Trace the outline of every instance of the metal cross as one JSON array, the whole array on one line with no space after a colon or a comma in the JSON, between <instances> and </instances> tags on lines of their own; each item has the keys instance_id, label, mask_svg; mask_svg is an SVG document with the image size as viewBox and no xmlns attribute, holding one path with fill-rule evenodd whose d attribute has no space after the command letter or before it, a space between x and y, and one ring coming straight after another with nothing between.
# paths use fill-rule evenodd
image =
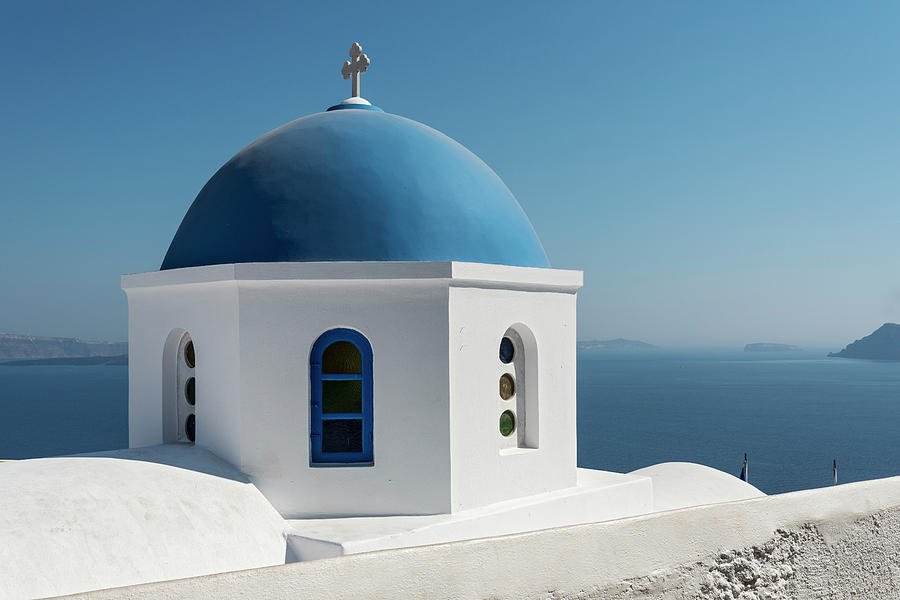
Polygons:
<instances>
[{"instance_id":1,"label":"metal cross","mask_svg":"<svg viewBox=\"0 0 900 600\"><path fill-rule=\"evenodd\" d=\"M360 97L360 86L359 75L366 72L370 64L370 60L366 54L362 53L362 48L359 43L354 42L349 51L349 55L352 61L345 61L342 68L341 72L345 80L352 78L352 97Z\"/></svg>"}]
</instances>

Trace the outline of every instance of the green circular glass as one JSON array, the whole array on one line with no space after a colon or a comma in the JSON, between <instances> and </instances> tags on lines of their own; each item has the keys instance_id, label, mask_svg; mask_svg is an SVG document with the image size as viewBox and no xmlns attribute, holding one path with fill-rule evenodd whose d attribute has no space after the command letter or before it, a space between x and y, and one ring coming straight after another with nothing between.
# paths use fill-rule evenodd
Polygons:
<instances>
[{"instance_id":1,"label":"green circular glass","mask_svg":"<svg viewBox=\"0 0 900 600\"><path fill-rule=\"evenodd\" d=\"M195 377L190 377L187 381L185 387L185 394L186 400L189 405L194 406L195 404Z\"/></svg>"},{"instance_id":2,"label":"green circular glass","mask_svg":"<svg viewBox=\"0 0 900 600\"><path fill-rule=\"evenodd\" d=\"M505 410L500 416L499 423L500 432L502 436L507 437L513 433L515 429L515 416L513 412L509 410Z\"/></svg>"},{"instance_id":3,"label":"green circular glass","mask_svg":"<svg viewBox=\"0 0 900 600\"><path fill-rule=\"evenodd\" d=\"M508 400L515 394L515 382L513 376L508 373L504 373L500 378L499 383L499 394L503 400Z\"/></svg>"}]
</instances>

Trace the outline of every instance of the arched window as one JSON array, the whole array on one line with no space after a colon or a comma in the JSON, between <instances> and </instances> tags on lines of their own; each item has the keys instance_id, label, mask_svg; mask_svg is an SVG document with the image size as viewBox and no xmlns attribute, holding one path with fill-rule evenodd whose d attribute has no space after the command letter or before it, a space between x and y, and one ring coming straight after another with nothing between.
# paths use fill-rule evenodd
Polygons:
<instances>
[{"instance_id":1,"label":"arched window","mask_svg":"<svg viewBox=\"0 0 900 600\"><path fill-rule=\"evenodd\" d=\"M342 328L328 331L320 336L313 346L310 358L311 408L310 433L311 463L373 463L373 399L372 350L368 341L360 332Z\"/></svg>"}]
</instances>

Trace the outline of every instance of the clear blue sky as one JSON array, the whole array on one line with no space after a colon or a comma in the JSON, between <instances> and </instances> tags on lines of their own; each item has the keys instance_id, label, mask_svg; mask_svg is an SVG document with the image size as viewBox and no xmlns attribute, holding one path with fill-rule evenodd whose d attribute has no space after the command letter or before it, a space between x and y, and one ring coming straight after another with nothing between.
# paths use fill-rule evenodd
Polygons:
<instances>
[{"instance_id":1,"label":"clear blue sky","mask_svg":"<svg viewBox=\"0 0 900 600\"><path fill-rule=\"evenodd\" d=\"M118 275L157 269L181 218L204 183L227 159L256 137L294 118L322 110L349 94L338 72L351 42L358 40L374 62L363 80L363 94L384 109L424 122L462 142L498 171L528 213L554 266L584 270L586 283L578 301L580 338L630 337L664 345L720 345L770 341L838 347L900 316L900 4L875 2L641 2L251 3L117 2L3 2L0 26L0 331L125 340L128 314Z\"/></svg>"}]
</instances>

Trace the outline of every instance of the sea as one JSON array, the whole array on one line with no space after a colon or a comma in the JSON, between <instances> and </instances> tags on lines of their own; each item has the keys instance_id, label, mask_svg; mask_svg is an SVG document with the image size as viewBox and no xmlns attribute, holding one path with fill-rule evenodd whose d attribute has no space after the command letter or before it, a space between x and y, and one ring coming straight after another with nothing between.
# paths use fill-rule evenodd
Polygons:
<instances>
[{"instance_id":1,"label":"sea","mask_svg":"<svg viewBox=\"0 0 900 600\"><path fill-rule=\"evenodd\" d=\"M627 472L656 463L672 461L695 461L739 476L746 452L751 483L768 494L832 485L833 463L837 463L839 484L900 474L900 363L825 357L827 350L756 353L713 349L709 350L646 350L634 353L595 351L580 354L577 361L578 425L578 462L581 467ZM127 367L99 365L95 366L0 366L0 459L18 459L114 449L127 446Z\"/></svg>"}]
</instances>

